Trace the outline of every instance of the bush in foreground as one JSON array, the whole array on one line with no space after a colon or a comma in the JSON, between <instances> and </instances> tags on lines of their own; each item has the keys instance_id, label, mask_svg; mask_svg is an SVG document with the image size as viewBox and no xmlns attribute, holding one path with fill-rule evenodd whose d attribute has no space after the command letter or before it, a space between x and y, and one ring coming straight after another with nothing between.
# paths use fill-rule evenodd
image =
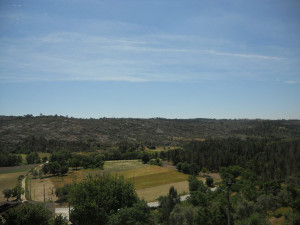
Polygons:
<instances>
[{"instance_id":1,"label":"bush in foreground","mask_svg":"<svg viewBox=\"0 0 300 225\"><path fill-rule=\"evenodd\" d=\"M48 225L51 218L51 213L48 209L43 206L45 205L37 204L23 204L15 208L10 209L2 216L5 220L4 225Z\"/></svg>"},{"instance_id":2,"label":"bush in foreground","mask_svg":"<svg viewBox=\"0 0 300 225\"><path fill-rule=\"evenodd\" d=\"M135 191L132 183L124 180L123 177L115 177L108 175L102 176L89 177L80 183L72 185L69 192L69 201L74 208L71 213L70 217L72 224L89 225L98 225L107 224L110 218L114 218L110 222L110 224L132 224L130 221L138 219L142 210L145 218L150 217L150 210L148 210L148 206L136 205L140 201ZM150 224L148 223L140 223L143 224Z\"/></svg>"}]
</instances>

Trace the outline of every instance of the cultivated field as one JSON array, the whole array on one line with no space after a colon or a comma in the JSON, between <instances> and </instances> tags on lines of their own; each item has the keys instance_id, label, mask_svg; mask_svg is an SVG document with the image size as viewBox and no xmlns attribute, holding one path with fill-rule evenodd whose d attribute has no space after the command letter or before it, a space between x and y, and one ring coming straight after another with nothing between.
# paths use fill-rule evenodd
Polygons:
<instances>
[{"instance_id":1,"label":"cultivated field","mask_svg":"<svg viewBox=\"0 0 300 225\"><path fill-rule=\"evenodd\" d=\"M77 182L83 180L86 176L91 175L113 174L114 175L124 176L125 180L129 180L133 182L140 198L143 198L147 201L153 201L162 195L167 195L169 188L173 185L178 191L178 193L188 192L188 175L180 173L171 168L155 166L147 164L143 164L141 161L135 160L124 160L120 161L105 161L104 170L96 169L92 169L70 170L66 176L49 176L42 179L31 179L31 195L33 200L43 201L44 195L44 184L45 186L45 199L56 201L55 192L55 187L60 187L68 183Z\"/></svg>"},{"instance_id":2,"label":"cultivated field","mask_svg":"<svg viewBox=\"0 0 300 225\"><path fill-rule=\"evenodd\" d=\"M37 166L32 164L30 165L19 166L11 167L0 167L0 201L6 201L6 198L3 197L2 191L7 188L9 188L10 189L15 187L18 181L18 177L21 175L25 175L29 169L30 170L33 167Z\"/></svg>"},{"instance_id":3,"label":"cultivated field","mask_svg":"<svg viewBox=\"0 0 300 225\"><path fill-rule=\"evenodd\" d=\"M170 183L162 185L155 186L148 188L140 189L136 190L137 193L140 198L142 198L148 202L151 202L156 200L159 196L163 195L167 195L171 186L174 186L178 193L188 193L189 189L189 186L188 181L182 181L180 182Z\"/></svg>"}]
</instances>

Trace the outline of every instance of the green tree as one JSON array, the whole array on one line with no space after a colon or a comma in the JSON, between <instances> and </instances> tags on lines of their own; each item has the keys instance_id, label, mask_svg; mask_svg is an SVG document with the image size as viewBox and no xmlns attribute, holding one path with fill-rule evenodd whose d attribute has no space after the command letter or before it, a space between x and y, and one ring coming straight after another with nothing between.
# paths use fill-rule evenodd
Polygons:
<instances>
[{"instance_id":1,"label":"green tree","mask_svg":"<svg viewBox=\"0 0 300 225\"><path fill-rule=\"evenodd\" d=\"M27 163L29 164L40 163L40 157L39 157L37 152L33 152L29 153L26 157Z\"/></svg>"},{"instance_id":2,"label":"green tree","mask_svg":"<svg viewBox=\"0 0 300 225\"><path fill-rule=\"evenodd\" d=\"M115 214L109 218L108 225L129 225L133 224L138 225L154 225L154 221L152 216L150 207L148 207L146 202L144 201L139 201L132 206L133 207L128 207L122 208Z\"/></svg>"},{"instance_id":3,"label":"green tree","mask_svg":"<svg viewBox=\"0 0 300 225\"><path fill-rule=\"evenodd\" d=\"M6 213L4 213L3 217L5 220L5 225L48 225L51 217L51 213L44 205L36 204L32 204L26 203L17 207L9 209Z\"/></svg>"},{"instance_id":4,"label":"green tree","mask_svg":"<svg viewBox=\"0 0 300 225\"><path fill-rule=\"evenodd\" d=\"M81 161L79 157L79 155L76 155L75 157L69 160L69 165L74 169L79 169L77 168L81 166Z\"/></svg>"},{"instance_id":5,"label":"green tree","mask_svg":"<svg viewBox=\"0 0 300 225\"><path fill-rule=\"evenodd\" d=\"M56 216L53 222L53 225L68 225L68 222L66 218L61 215L57 215L59 216Z\"/></svg>"},{"instance_id":6,"label":"green tree","mask_svg":"<svg viewBox=\"0 0 300 225\"><path fill-rule=\"evenodd\" d=\"M61 165L60 168L60 172L58 172L62 175L67 173L69 169L67 162L66 164Z\"/></svg>"},{"instance_id":7,"label":"green tree","mask_svg":"<svg viewBox=\"0 0 300 225\"><path fill-rule=\"evenodd\" d=\"M189 172L192 176L193 175L197 176L199 174L200 170L200 168L197 164L193 163L189 165Z\"/></svg>"},{"instance_id":8,"label":"green tree","mask_svg":"<svg viewBox=\"0 0 300 225\"><path fill-rule=\"evenodd\" d=\"M10 189L5 189L1 192L3 193L5 198L7 198L7 202L8 200L12 195L12 190Z\"/></svg>"},{"instance_id":9,"label":"green tree","mask_svg":"<svg viewBox=\"0 0 300 225\"><path fill-rule=\"evenodd\" d=\"M143 153L142 158L141 158L144 164L148 163L150 159L149 154L147 153Z\"/></svg>"},{"instance_id":10,"label":"green tree","mask_svg":"<svg viewBox=\"0 0 300 225\"><path fill-rule=\"evenodd\" d=\"M56 161L48 163L49 165L49 169L50 173L55 175L60 173L61 169L61 168L60 164Z\"/></svg>"},{"instance_id":11,"label":"green tree","mask_svg":"<svg viewBox=\"0 0 300 225\"><path fill-rule=\"evenodd\" d=\"M269 222L266 217L266 216L260 213L254 213L252 214L248 217L240 221L236 221L236 224L239 225L268 225L269 223Z\"/></svg>"},{"instance_id":12,"label":"green tree","mask_svg":"<svg viewBox=\"0 0 300 225\"><path fill-rule=\"evenodd\" d=\"M44 163L48 160L47 156L44 156L42 159L42 160Z\"/></svg>"},{"instance_id":13,"label":"green tree","mask_svg":"<svg viewBox=\"0 0 300 225\"><path fill-rule=\"evenodd\" d=\"M214 182L212 177L207 177L206 180L206 185L209 187L213 187L213 184Z\"/></svg>"},{"instance_id":14,"label":"green tree","mask_svg":"<svg viewBox=\"0 0 300 225\"><path fill-rule=\"evenodd\" d=\"M160 205L161 207L159 208L160 220L166 224L168 224L169 220L169 216L176 204L180 203L180 197L177 193L177 191L172 185L171 188L169 190L169 194L166 196L161 196L159 199Z\"/></svg>"},{"instance_id":15,"label":"green tree","mask_svg":"<svg viewBox=\"0 0 300 225\"><path fill-rule=\"evenodd\" d=\"M186 174L190 174L190 164L189 164L186 162L185 161L182 165L182 172Z\"/></svg>"},{"instance_id":16,"label":"green tree","mask_svg":"<svg viewBox=\"0 0 300 225\"><path fill-rule=\"evenodd\" d=\"M38 176L38 171L36 170L34 170L33 173L32 173L35 178Z\"/></svg>"},{"instance_id":17,"label":"green tree","mask_svg":"<svg viewBox=\"0 0 300 225\"><path fill-rule=\"evenodd\" d=\"M97 154L90 156L93 157L94 161L94 164L96 168L98 168L102 169L104 165L104 156L102 155Z\"/></svg>"},{"instance_id":18,"label":"green tree","mask_svg":"<svg viewBox=\"0 0 300 225\"><path fill-rule=\"evenodd\" d=\"M201 192L205 192L203 193L207 192L207 187L204 185L202 180L198 180L195 176L189 176L189 180L188 178L189 184L189 188L190 192L198 191L199 190Z\"/></svg>"},{"instance_id":19,"label":"green tree","mask_svg":"<svg viewBox=\"0 0 300 225\"><path fill-rule=\"evenodd\" d=\"M182 162L178 162L176 165L177 170L180 172L182 171L182 165L183 163Z\"/></svg>"},{"instance_id":20,"label":"green tree","mask_svg":"<svg viewBox=\"0 0 300 225\"><path fill-rule=\"evenodd\" d=\"M21 186L21 184L17 184L12 190L12 197L16 197L17 200L21 200L21 195L24 194L24 190Z\"/></svg>"},{"instance_id":21,"label":"green tree","mask_svg":"<svg viewBox=\"0 0 300 225\"><path fill-rule=\"evenodd\" d=\"M55 193L58 198L58 200L56 201L61 202L67 202L68 198L68 196L70 189L72 185L71 184L67 184L62 187L57 187L55 191Z\"/></svg>"},{"instance_id":22,"label":"green tree","mask_svg":"<svg viewBox=\"0 0 300 225\"><path fill-rule=\"evenodd\" d=\"M44 164L42 168L42 172L45 174L48 174L50 172L49 163L45 163L47 164Z\"/></svg>"},{"instance_id":23,"label":"green tree","mask_svg":"<svg viewBox=\"0 0 300 225\"><path fill-rule=\"evenodd\" d=\"M71 213L70 217L73 224L87 225L100 224L106 224L110 216L114 214L119 210L126 207L132 207L134 203L138 202L138 198L133 185L131 182L125 181L123 177L115 177L107 175L103 176L89 177L87 179L79 183L72 186L69 193L69 200L71 204L74 208Z\"/></svg>"},{"instance_id":24,"label":"green tree","mask_svg":"<svg viewBox=\"0 0 300 225\"><path fill-rule=\"evenodd\" d=\"M181 205L179 204L175 206L170 215L169 220L170 224L175 225L191 225L195 224L196 210L196 208L191 206Z\"/></svg>"}]
</instances>

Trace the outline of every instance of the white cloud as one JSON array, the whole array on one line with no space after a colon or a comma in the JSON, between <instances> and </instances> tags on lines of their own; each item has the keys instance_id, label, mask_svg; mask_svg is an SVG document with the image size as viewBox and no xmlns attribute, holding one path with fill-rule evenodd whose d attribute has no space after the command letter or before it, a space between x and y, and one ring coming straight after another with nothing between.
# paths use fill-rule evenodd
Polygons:
<instances>
[{"instance_id":1,"label":"white cloud","mask_svg":"<svg viewBox=\"0 0 300 225\"><path fill-rule=\"evenodd\" d=\"M20 4L12 4L12 7L19 7L19 8L23 6Z\"/></svg>"},{"instance_id":2,"label":"white cloud","mask_svg":"<svg viewBox=\"0 0 300 225\"><path fill-rule=\"evenodd\" d=\"M290 84L299 84L300 82L300 80L288 80L283 83Z\"/></svg>"},{"instance_id":3,"label":"white cloud","mask_svg":"<svg viewBox=\"0 0 300 225\"><path fill-rule=\"evenodd\" d=\"M279 57L269 56L261 55L245 54L241 54L226 52L220 52L213 50L207 50L206 53L209 54L215 55L228 56L237 57L253 59L257 59L272 60L281 60L284 58Z\"/></svg>"},{"instance_id":4,"label":"white cloud","mask_svg":"<svg viewBox=\"0 0 300 225\"><path fill-rule=\"evenodd\" d=\"M0 49L1 53L0 58L0 80L5 81L30 81L37 80L41 81L62 80L83 80L143 82L152 81L192 81L227 79L271 79L279 74L285 74L293 70L295 62L291 63L288 59L274 55L247 53L245 48L237 54L239 47L222 40L211 40L198 38L194 36L146 35L127 38L66 32L61 32L33 38L1 39ZM228 51L235 48L235 52Z\"/></svg>"}]
</instances>

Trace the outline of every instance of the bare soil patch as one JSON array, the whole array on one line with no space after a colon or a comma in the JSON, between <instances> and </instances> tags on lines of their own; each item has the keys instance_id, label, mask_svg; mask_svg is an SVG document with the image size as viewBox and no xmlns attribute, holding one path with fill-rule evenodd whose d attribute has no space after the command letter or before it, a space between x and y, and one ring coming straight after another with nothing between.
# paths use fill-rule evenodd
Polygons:
<instances>
[{"instance_id":1,"label":"bare soil patch","mask_svg":"<svg viewBox=\"0 0 300 225\"><path fill-rule=\"evenodd\" d=\"M55 195L55 187L52 181L48 178L43 178L45 179L31 179L28 181L28 185L29 195L31 195L31 199L35 201L44 201L44 191L45 193L45 201L56 201L57 199Z\"/></svg>"}]
</instances>

